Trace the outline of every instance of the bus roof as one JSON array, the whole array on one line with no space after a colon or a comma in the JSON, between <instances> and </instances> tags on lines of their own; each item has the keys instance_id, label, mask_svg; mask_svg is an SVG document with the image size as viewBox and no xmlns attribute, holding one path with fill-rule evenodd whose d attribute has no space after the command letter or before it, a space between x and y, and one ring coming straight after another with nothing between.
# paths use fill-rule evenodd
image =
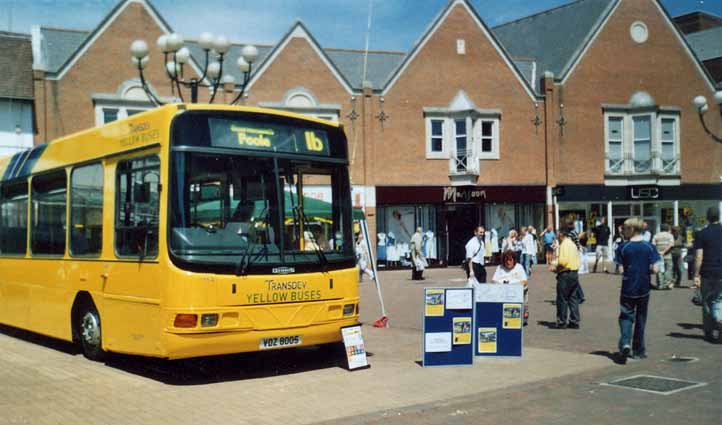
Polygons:
<instances>
[{"instance_id":1,"label":"bus roof","mask_svg":"<svg viewBox=\"0 0 722 425\"><path fill-rule=\"evenodd\" d=\"M60 168L70 164L86 162L125 152L162 145L167 141L170 128L169 123L178 112L187 110L204 111L228 111L249 112L273 115L297 119L339 128L342 124L293 112L249 106L237 106L209 104L171 104L140 113L127 118L65 136L12 155L0 158L0 182L29 177L29 174Z\"/></svg>"}]
</instances>

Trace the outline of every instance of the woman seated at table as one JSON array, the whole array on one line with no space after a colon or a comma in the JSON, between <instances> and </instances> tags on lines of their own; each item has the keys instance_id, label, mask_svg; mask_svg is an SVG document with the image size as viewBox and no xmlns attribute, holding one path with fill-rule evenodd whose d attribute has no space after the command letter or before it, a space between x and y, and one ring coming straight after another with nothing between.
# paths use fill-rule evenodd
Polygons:
<instances>
[{"instance_id":1,"label":"woman seated at table","mask_svg":"<svg viewBox=\"0 0 722 425\"><path fill-rule=\"evenodd\" d=\"M523 316L524 320L524 325L527 325L529 315L528 306L528 280L524 268L516 262L515 254L512 250L507 250L502 255L502 259L501 263L497 268L492 279L493 283L509 284L510 283L520 283L524 285L524 312Z\"/></svg>"}]
</instances>

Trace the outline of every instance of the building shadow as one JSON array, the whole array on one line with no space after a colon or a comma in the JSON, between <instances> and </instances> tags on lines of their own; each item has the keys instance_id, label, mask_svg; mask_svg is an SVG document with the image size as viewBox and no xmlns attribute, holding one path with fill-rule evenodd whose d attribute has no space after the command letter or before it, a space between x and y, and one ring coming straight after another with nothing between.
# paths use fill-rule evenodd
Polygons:
<instances>
[{"instance_id":1,"label":"building shadow","mask_svg":"<svg viewBox=\"0 0 722 425\"><path fill-rule=\"evenodd\" d=\"M625 364L625 363L618 352L614 352L599 350L601 351L593 351L588 354L605 357L611 360L616 364Z\"/></svg>"},{"instance_id":2,"label":"building shadow","mask_svg":"<svg viewBox=\"0 0 722 425\"><path fill-rule=\"evenodd\" d=\"M27 342L38 345L71 355L76 355L80 354L80 351L76 345L69 342L20 329L11 327L10 326L0 325L0 334L1 334Z\"/></svg>"},{"instance_id":3,"label":"building shadow","mask_svg":"<svg viewBox=\"0 0 722 425\"><path fill-rule=\"evenodd\" d=\"M542 302L550 304L551 305L556 305L556 300L545 300Z\"/></svg>"}]
</instances>

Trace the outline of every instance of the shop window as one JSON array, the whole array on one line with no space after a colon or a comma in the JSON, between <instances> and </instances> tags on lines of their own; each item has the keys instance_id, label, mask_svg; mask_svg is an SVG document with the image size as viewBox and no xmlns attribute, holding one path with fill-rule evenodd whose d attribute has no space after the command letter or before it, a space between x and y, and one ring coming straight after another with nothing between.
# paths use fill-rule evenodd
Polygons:
<instances>
[{"instance_id":1,"label":"shop window","mask_svg":"<svg viewBox=\"0 0 722 425\"><path fill-rule=\"evenodd\" d=\"M66 175L65 170L49 174L37 176L32 179L31 244L31 250L34 255L64 255L65 251L66 227L66 206L67 198Z\"/></svg>"},{"instance_id":2,"label":"shop window","mask_svg":"<svg viewBox=\"0 0 722 425\"><path fill-rule=\"evenodd\" d=\"M103 188L103 167L100 163L86 166L75 168L71 175L70 226L70 253L74 256L96 256L101 253L102 245Z\"/></svg>"},{"instance_id":3,"label":"shop window","mask_svg":"<svg viewBox=\"0 0 722 425\"><path fill-rule=\"evenodd\" d=\"M158 252L158 233L159 211L160 181L160 162L158 156L152 155L119 162L117 166L116 181L117 192L115 242L117 255L147 258L154 258Z\"/></svg>"},{"instance_id":4,"label":"shop window","mask_svg":"<svg viewBox=\"0 0 722 425\"><path fill-rule=\"evenodd\" d=\"M27 246L27 223L28 201L28 186L26 181L13 184L3 184L0 190L0 254L5 255L25 255Z\"/></svg>"}]
</instances>

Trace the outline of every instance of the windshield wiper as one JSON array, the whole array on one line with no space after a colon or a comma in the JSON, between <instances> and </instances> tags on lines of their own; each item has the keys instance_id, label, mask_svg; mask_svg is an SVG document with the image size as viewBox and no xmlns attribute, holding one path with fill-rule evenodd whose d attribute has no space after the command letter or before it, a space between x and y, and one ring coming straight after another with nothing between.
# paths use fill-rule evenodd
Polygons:
<instances>
[{"instance_id":1,"label":"windshield wiper","mask_svg":"<svg viewBox=\"0 0 722 425\"><path fill-rule=\"evenodd\" d=\"M264 208L258 216L258 218L263 218L265 223L265 234L263 240L263 249L259 251L255 257L252 257L253 252L251 252L244 266L242 267L241 272L245 275L247 269L260 258L264 256L268 257L268 241L269 237L268 226L269 218L268 205L265 205ZM256 245L254 242L254 247ZM253 225L255 226L255 222Z\"/></svg>"},{"instance_id":2,"label":"windshield wiper","mask_svg":"<svg viewBox=\"0 0 722 425\"><path fill-rule=\"evenodd\" d=\"M253 247L256 245L251 241L250 234L246 239L247 244L245 249L241 255L235 269L235 276L245 276L247 271L248 266L250 262L250 253L252 253Z\"/></svg>"}]
</instances>

